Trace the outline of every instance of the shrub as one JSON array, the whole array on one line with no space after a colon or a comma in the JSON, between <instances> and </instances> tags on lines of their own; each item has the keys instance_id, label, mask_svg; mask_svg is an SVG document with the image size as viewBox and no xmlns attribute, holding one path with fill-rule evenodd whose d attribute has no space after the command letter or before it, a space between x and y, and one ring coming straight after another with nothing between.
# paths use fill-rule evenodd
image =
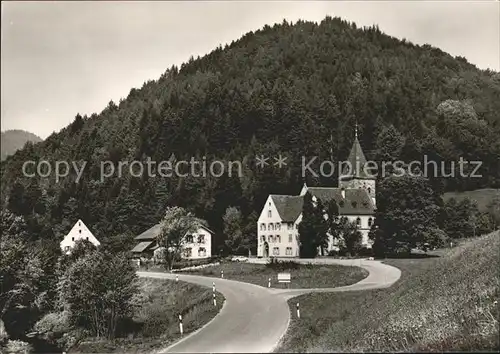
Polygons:
<instances>
[{"instance_id":1,"label":"shrub","mask_svg":"<svg viewBox=\"0 0 500 354\"><path fill-rule=\"evenodd\" d=\"M296 269L300 268L300 264L294 261L281 261L275 258L270 258L268 262L266 263L266 267L272 269L276 271L282 271L287 270Z\"/></svg>"}]
</instances>

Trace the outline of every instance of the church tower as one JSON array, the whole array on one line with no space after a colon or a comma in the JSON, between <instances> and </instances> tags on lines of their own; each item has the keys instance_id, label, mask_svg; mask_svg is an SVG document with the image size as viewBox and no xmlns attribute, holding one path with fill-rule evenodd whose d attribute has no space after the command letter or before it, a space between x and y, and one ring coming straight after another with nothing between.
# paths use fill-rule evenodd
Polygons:
<instances>
[{"instance_id":1,"label":"church tower","mask_svg":"<svg viewBox=\"0 0 500 354\"><path fill-rule=\"evenodd\" d=\"M339 176L339 188L361 188L367 191L374 205L376 205L376 199L375 195L376 181L375 177L376 171L372 169L364 168L367 162L364 154L358 139L357 124L356 122L355 133L355 139L348 158L345 162L341 173Z\"/></svg>"}]
</instances>

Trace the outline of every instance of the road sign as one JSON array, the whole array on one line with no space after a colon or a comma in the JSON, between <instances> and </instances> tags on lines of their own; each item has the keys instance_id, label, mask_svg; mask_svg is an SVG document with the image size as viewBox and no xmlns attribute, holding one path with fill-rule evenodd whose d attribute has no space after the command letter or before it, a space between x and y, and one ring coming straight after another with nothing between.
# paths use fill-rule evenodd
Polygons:
<instances>
[{"instance_id":1,"label":"road sign","mask_svg":"<svg viewBox=\"0 0 500 354\"><path fill-rule=\"evenodd\" d=\"M289 273L278 273L278 282L281 283L290 283L291 281L291 274Z\"/></svg>"}]
</instances>

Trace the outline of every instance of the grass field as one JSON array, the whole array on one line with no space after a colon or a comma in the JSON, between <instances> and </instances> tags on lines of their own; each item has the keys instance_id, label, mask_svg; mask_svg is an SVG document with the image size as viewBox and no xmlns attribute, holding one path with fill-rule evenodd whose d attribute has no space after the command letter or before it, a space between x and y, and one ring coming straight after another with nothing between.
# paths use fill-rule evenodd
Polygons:
<instances>
[{"instance_id":1,"label":"grass field","mask_svg":"<svg viewBox=\"0 0 500 354\"><path fill-rule=\"evenodd\" d=\"M286 262L280 263L271 267L267 265L233 262L228 262L220 265L191 271L186 271L183 273L215 277L220 277L223 270L225 279L237 280L267 287L269 279L271 277L271 287L284 287L285 285L277 282L277 274L282 271L290 272L291 276L291 281L290 288L315 288L334 287L352 284L366 277L369 274L364 269L357 267L351 267L332 265L312 265L300 264L293 262Z\"/></svg>"},{"instance_id":2,"label":"grass field","mask_svg":"<svg viewBox=\"0 0 500 354\"><path fill-rule=\"evenodd\" d=\"M71 348L70 353L108 353L112 352L143 353L150 352L167 346L180 337L178 315L183 314L184 335L194 331L210 321L218 312L223 304L224 298L220 293L216 293L217 307L214 306L212 289L180 281L139 278L141 288L140 305L136 311L134 321L137 325L137 330L127 338L122 338L114 340L98 340L92 339L80 342L77 347Z\"/></svg>"},{"instance_id":3,"label":"grass field","mask_svg":"<svg viewBox=\"0 0 500 354\"><path fill-rule=\"evenodd\" d=\"M480 238L466 241L458 247L437 252L443 255L438 258L403 259L385 260L385 262L402 269L402 278L391 288L371 291L336 293L319 293L300 296L289 301L292 318L290 327L278 352L346 352L359 351L364 352L393 351L450 351L499 350L499 335L499 258L500 234L497 232ZM298 301L301 307L301 319L295 317L295 305Z\"/></svg>"},{"instance_id":4,"label":"grass field","mask_svg":"<svg viewBox=\"0 0 500 354\"><path fill-rule=\"evenodd\" d=\"M477 202L479 211L483 212L487 211L487 207L489 203L493 200L495 196L500 194L500 189L479 189L477 190L461 192L450 192L444 193L443 198L444 202L454 197L457 201L461 201L463 199L468 198Z\"/></svg>"}]
</instances>

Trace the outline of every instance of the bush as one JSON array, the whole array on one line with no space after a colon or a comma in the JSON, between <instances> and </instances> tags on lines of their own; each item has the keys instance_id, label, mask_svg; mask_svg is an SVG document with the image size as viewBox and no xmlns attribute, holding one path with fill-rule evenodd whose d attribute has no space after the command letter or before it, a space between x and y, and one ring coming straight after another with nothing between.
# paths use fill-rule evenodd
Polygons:
<instances>
[{"instance_id":1,"label":"bush","mask_svg":"<svg viewBox=\"0 0 500 354\"><path fill-rule=\"evenodd\" d=\"M374 253L372 248L363 247L359 250L358 255L361 257L371 257L375 254Z\"/></svg>"},{"instance_id":2,"label":"bush","mask_svg":"<svg viewBox=\"0 0 500 354\"><path fill-rule=\"evenodd\" d=\"M294 261L281 261L275 258L270 258L268 262L266 263L266 267L272 269L276 271L280 271L296 269L300 268L300 264Z\"/></svg>"},{"instance_id":3,"label":"bush","mask_svg":"<svg viewBox=\"0 0 500 354\"><path fill-rule=\"evenodd\" d=\"M198 266L213 263L219 261L220 257L216 256L204 259L188 260L182 260L173 264L172 269L180 269L194 266Z\"/></svg>"}]
</instances>

